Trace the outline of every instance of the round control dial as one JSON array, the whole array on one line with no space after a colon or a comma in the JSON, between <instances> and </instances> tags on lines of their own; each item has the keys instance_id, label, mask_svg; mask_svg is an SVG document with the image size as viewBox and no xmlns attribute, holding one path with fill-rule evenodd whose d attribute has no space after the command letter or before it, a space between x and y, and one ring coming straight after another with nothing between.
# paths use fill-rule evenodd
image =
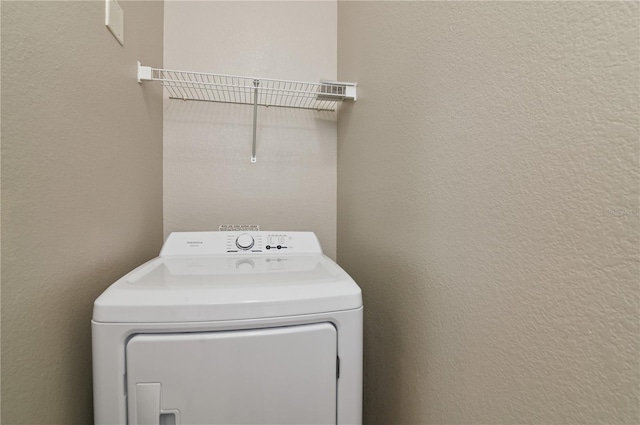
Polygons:
<instances>
[{"instance_id":1,"label":"round control dial","mask_svg":"<svg viewBox=\"0 0 640 425\"><path fill-rule=\"evenodd\" d=\"M246 233L239 235L236 240L236 245L239 249L246 250L251 249L254 245L254 240L252 236Z\"/></svg>"}]
</instances>

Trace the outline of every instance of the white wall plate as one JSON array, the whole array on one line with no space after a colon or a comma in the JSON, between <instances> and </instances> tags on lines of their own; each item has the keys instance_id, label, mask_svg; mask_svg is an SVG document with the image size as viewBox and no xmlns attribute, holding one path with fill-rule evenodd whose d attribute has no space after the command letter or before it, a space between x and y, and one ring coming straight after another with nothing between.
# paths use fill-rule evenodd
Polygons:
<instances>
[{"instance_id":1,"label":"white wall plate","mask_svg":"<svg viewBox=\"0 0 640 425\"><path fill-rule=\"evenodd\" d=\"M105 9L105 24L120 44L124 46L124 12L122 8L119 3L115 0L105 0L106 4Z\"/></svg>"}]
</instances>

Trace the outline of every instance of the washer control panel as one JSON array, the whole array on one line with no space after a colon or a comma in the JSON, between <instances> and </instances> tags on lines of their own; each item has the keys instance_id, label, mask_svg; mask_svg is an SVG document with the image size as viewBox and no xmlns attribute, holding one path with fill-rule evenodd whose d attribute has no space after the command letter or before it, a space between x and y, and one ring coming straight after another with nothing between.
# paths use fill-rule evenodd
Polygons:
<instances>
[{"instance_id":1,"label":"washer control panel","mask_svg":"<svg viewBox=\"0 0 640 425\"><path fill-rule=\"evenodd\" d=\"M226 231L222 232L177 232L171 233L163 245L160 256L201 255L274 254L321 254L322 250L318 240L313 232L251 231Z\"/></svg>"}]
</instances>

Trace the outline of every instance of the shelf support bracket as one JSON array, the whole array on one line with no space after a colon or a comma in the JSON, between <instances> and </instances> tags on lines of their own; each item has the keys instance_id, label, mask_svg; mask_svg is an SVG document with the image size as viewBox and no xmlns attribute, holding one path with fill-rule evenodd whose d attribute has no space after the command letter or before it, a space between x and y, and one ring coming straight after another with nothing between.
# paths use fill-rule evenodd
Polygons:
<instances>
[{"instance_id":1,"label":"shelf support bracket","mask_svg":"<svg viewBox=\"0 0 640 425\"><path fill-rule=\"evenodd\" d=\"M152 75L153 75L151 67L143 66L142 66L140 61L137 62L138 67L137 78L137 82L140 83L143 81L150 81L153 79Z\"/></svg>"},{"instance_id":2,"label":"shelf support bracket","mask_svg":"<svg viewBox=\"0 0 640 425\"><path fill-rule=\"evenodd\" d=\"M261 81L257 79L253 79L254 91L254 100L253 129L252 150L251 163L256 163L257 159L256 158L256 146L257 124L258 98L258 88Z\"/></svg>"}]
</instances>

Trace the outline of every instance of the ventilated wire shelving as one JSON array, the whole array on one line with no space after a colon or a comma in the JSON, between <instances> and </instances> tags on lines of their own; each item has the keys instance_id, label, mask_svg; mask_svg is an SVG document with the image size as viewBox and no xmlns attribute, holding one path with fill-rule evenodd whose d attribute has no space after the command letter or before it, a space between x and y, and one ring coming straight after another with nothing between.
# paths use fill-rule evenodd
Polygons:
<instances>
[{"instance_id":1,"label":"ventilated wire shelving","mask_svg":"<svg viewBox=\"0 0 640 425\"><path fill-rule=\"evenodd\" d=\"M162 69L146 67L138 63L138 82L147 81L160 81L163 85L172 99L193 100L254 105L253 137L251 162L256 162L256 140L257 106L267 106L282 107L323 111L334 111L338 103L345 100L356 100L356 83L333 82L325 81L317 83L226 75Z\"/></svg>"}]
</instances>

